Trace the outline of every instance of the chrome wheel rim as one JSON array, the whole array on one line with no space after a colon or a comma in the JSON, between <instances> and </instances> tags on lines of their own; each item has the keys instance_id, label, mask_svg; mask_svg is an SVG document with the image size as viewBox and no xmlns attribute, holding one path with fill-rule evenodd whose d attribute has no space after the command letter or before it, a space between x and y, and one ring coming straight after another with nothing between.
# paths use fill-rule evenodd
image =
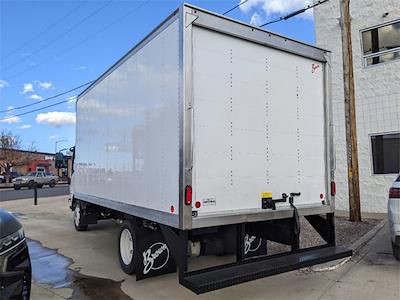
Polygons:
<instances>
[{"instance_id":1,"label":"chrome wheel rim","mask_svg":"<svg viewBox=\"0 0 400 300\"><path fill-rule=\"evenodd\" d=\"M125 265L129 265L131 262L133 258L133 241L132 236L129 230L128 229L124 229L121 233L120 240L120 252L121 258L123 262Z\"/></svg>"}]
</instances>

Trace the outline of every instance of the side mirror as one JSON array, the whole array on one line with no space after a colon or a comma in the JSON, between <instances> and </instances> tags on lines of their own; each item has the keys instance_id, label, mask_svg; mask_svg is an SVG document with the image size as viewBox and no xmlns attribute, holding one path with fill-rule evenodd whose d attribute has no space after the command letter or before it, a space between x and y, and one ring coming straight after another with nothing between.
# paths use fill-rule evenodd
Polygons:
<instances>
[{"instance_id":1,"label":"side mirror","mask_svg":"<svg viewBox=\"0 0 400 300\"><path fill-rule=\"evenodd\" d=\"M55 167L60 168L65 168L66 166L66 160L64 155L60 152L55 154Z\"/></svg>"}]
</instances>

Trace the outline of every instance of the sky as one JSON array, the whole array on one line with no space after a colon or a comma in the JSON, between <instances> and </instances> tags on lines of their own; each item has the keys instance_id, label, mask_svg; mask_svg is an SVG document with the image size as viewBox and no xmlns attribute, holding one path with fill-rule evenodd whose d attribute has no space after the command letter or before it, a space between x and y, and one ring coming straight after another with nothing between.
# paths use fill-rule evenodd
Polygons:
<instances>
[{"instance_id":1,"label":"sky","mask_svg":"<svg viewBox=\"0 0 400 300\"><path fill-rule=\"evenodd\" d=\"M45 99L72 89L97 78L150 32L183 2L174 0L76 0L62 1L56 0L38 1L0 0L0 130L10 131L21 138L26 150L33 142L37 151L54 152L57 143L58 150L73 146L75 138L75 100L82 88L41 103ZM227 16L255 25L259 25L303 7L311 0L249 0ZM315 45L315 36L312 9L294 18L266 26L267 30ZM187 2L220 14L245 0L193 0ZM67 102L21 116L14 116L66 100ZM31 106L19 109L14 108L31 104Z\"/></svg>"}]
</instances>

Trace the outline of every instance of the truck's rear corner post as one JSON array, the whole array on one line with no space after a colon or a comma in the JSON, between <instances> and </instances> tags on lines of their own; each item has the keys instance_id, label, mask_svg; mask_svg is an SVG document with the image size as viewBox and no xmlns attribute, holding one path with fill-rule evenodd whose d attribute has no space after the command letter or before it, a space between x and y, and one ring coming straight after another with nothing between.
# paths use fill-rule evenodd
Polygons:
<instances>
[{"instance_id":1,"label":"truck's rear corner post","mask_svg":"<svg viewBox=\"0 0 400 300\"><path fill-rule=\"evenodd\" d=\"M192 86L193 82L192 65L192 24L198 17L190 13L192 9L182 4L179 11L180 29L180 60L181 84L182 86L180 94L181 103L180 108L180 148L179 159L180 163L179 186L180 190L179 229L187 230L192 228L192 205L185 202L185 195L186 187L192 187L193 157L193 139L192 135L193 127L193 99Z\"/></svg>"}]
</instances>

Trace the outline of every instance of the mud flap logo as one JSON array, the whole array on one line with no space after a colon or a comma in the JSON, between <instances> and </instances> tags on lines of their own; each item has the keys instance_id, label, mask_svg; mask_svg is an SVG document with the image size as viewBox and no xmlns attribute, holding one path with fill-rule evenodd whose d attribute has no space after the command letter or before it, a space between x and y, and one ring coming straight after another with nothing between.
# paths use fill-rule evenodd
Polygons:
<instances>
[{"instance_id":1,"label":"mud flap logo","mask_svg":"<svg viewBox=\"0 0 400 300\"><path fill-rule=\"evenodd\" d=\"M147 250L143 252L143 266L144 264L143 274L147 274L152 270L158 270L164 267L167 263L169 259L169 250L166 244L161 242L157 242L153 244L147 249Z\"/></svg>"},{"instance_id":2,"label":"mud flap logo","mask_svg":"<svg viewBox=\"0 0 400 300\"><path fill-rule=\"evenodd\" d=\"M260 247L262 242L261 238L259 238L255 236L249 236L247 233L244 238L244 251L245 255L249 253L250 252L256 252Z\"/></svg>"}]
</instances>

